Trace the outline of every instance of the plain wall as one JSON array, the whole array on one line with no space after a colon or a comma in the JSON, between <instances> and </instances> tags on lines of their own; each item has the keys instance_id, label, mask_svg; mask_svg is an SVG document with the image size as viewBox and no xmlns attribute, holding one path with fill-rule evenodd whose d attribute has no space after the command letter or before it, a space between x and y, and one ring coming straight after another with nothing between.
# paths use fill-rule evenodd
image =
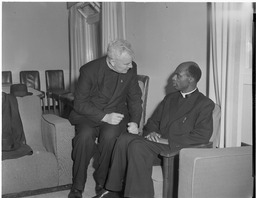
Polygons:
<instances>
[{"instance_id":1,"label":"plain wall","mask_svg":"<svg viewBox=\"0 0 256 198\"><path fill-rule=\"evenodd\" d=\"M181 62L190 60L195 61L200 65L203 75L199 83L199 88L204 94L206 91L206 68L207 56L206 52L207 40L207 3L176 3L172 2L150 3L126 2L126 25L127 39L131 42L136 54L135 60L138 65L138 73L148 75L150 79L147 112L147 118L149 117L157 105L166 94L166 87L170 76L174 70ZM3 4L2 43L2 70L11 70L13 73L13 82L19 82L19 72L22 70L39 70L41 79L41 88L45 91L45 75L44 71L48 69L63 69L65 75L66 87L68 86L69 58L68 33L68 12L65 2L35 2L31 3L5 2ZM172 87L168 86L168 93Z\"/></svg>"},{"instance_id":2,"label":"plain wall","mask_svg":"<svg viewBox=\"0 0 256 198\"><path fill-rule=\"evenodd\" d=\"M178 65L182 62L187 61L194 61L198 63L202 70L202 77L198 85L200 91L206 94L206 85L207 41L207 3L185 3L163 2L159 3L155 2L146 3L138 2L130 2L126 4L126 36L128 41L130 41L135 52L135 61L138 66L138 73L147 75L150 77L147 109L147 118L151 115L153 111L166 94L166 87L170 76ZM174 90L169 90L172 86L168 85L168 92Z\"/></svg>"},{"instance_id":3,"label":"plain wall","mask_svg":"<svg viewBox=\"0 0 256 198\"><path fill-rule=\"evenodd\" d=\"M69 59L68 26L68 12L65 2L20 2L3 2L2 5L2 70L11 70L12 72L14 83L19 83L19 72L23 70L37 70L40 72L41 84L41 89L45 91L45 70L58 69L64 70L66 86L68 86Z\"/></svg>"},{"instance_id":4,"label":"plain wall","mask_svg":"<svg viewBox=\"0 0 256 198\"><path fill-rule=\"evenodd\" d=\"M169 91L173 91L168 83L170 75L181 62L191 60L197 62L201 67L203 74L198 86L200 91L206 94L207 52L207 3L202 2L198 3L172 2L152 2L148 3L136 2L126 2L126 34L134 49L136 55L135 60L138 65L138 73L148 75L150 78L148 98L146 118L150 116L158 104ZM68 87L69 71L68 15L68 11L66 7L66 2L2 2L2 70L11 70L13 74L13 82L19 83L19 72L22 70L38 70L40 73L42 90L45 90L45 70L52 69L64 69L64 74L66 87ZM242 133L242 141L247 143L251 142L250 128ZM243 114L252 114L250 102L245 100ZM243 128L247 129L250 123L248 118L243 121ZM245 91L250 92L250 88L245 88Z\"/></svg>"},{"instance_id":5,"label":"plain wall","mask_svg":"<svg viewBox=\"0 0 256 198\"><path fill-rule=\"evenodd\" d=\"M166 85L169 93L171 86L167 86L168 79L174 70L181 62L190 60L195 61L200 65L203 73L202 78L199 83L199 88L204 94L206 91L206 66L207 24L207 3L175 3L171 2L161 3L152 3L126 2L126 25L127 39L131 42L136 54L135 60L138 65L138 73L150 76L149 91L147 109L147 118L151 115L156 106L162 100L166 93ZM7 2L3 2L3 19L2 28L3 32L2 59L2 70L11 70L13 73L13 82L19 82L19 72L22 70L39 70L41 79L41 88L45 91L45 70L50 69L63 69L65 74L66 87L68 86L69 58L68 33L68 12L65 2L35 2L31 3Z\"/></svg>"}]
</instances>

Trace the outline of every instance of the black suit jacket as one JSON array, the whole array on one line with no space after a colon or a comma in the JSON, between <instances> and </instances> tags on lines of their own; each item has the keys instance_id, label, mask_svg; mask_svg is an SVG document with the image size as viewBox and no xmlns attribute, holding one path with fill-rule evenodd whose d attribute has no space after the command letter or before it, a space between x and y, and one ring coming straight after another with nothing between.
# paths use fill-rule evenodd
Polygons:
<instances>
[{"instance_id":1,"label":"black suit jacket","mask_svg":"<svg viewBox=\"0 0 256 198\"><path fill-rule=\"evenodd\" d=\"M118 81L117 85L111 85L116 87L114 93L110 93L108 87L104 81L108 78L106 75L106 70L109 69L106 62L106 56L99 59L97 59L86 64L80 68L80 74L74 96L75 96L74 103L74 110L70 113L69 119L72 124L79 124L80 122L89 121L91 124L96 125L100 124L102 119L105 115L105 114L114 112L119 113L125 114L128 118L130 122L136 122L138 126L141 118L142 109L141 90L138 84L137 73L137 65L133 62L133 67L125 74L118 74Z\"/></svg>"},{"instance_id":2,"label":"black suit jacket","mask_svg":"<svg viewBox=\"0 0 256 198\"><path fill-rule=\"evenodd\" d=\"M178 150L184 147L188 147L189 145L203 143L208 143L213 131L213 125L212 114L214 107L213 101L208 98L201 93L197 90L193 92L189 98L183 98L180 92L175 92L167 95L164 99L160 104L152 116L148 121L144 128L144 136L154 131L161 134L163 138L169 139L169 145L172 150Z\"/></svg>"},{"instance_id":3,"label":"black suit jacket","mask_svg":"<svg viewBox=\"0 0 256 198\"><path fill-rule=\"evenodd\" d=\"M18 107L18 103L16 97L10 94L5 94L7 93L2 92L2 160L9 159L18 158L27 155L31 155L33 152L31 148L26 143L25 134L24 134L22 122L20 116Z\"/></svg>"}]
</instances>

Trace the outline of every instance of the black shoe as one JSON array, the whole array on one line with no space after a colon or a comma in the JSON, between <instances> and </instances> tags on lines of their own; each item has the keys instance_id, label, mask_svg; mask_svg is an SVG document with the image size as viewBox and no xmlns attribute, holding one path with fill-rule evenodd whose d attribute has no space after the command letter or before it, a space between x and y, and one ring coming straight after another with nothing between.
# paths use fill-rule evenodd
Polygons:
<instances>
[{"instance_id":1,"label":"black shoe","mask_svg":"<svg viewBox=\"0 0 256 198\"><path fill-rule=\"evenodd\" d=\"M123 198L123 196L118 192L113 192L105 190L102 190L101 193L100 193L93 197L94 198Z\"/></svg>"},{"instance_id":2,"label":"black shoe","mask_svg":"<svg viewBox=\"0 0 256 198\"><path fill-rule=\"evenodd\" d=\"M103 186L100 184L96 184L95 189L95 191L97 195L101 193L102 190L104 190Z\"/></svg>"},{"instance_id":3,"label":"black shoe","mask_svg":"<svg viewBox=\"0 0 256 198\"><path fill-rule=\"evenodd\" d=\"M70 194L69 192L68 198L82 198L82 191L77 189L71 189Z\"/></svg>"}]
</instances>

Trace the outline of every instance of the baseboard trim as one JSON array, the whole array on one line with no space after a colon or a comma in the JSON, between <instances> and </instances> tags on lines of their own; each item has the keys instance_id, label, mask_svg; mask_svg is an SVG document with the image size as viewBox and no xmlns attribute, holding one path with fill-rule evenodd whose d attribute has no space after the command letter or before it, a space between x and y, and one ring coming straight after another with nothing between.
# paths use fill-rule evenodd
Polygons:
<instances>
[{"instance_id":1,"label":"baseboard trim","mask_svg":"<svg viewBox=\"0 0 256 198\"><path fill-rule=\"evenodd\" d=\"M66 185L59 186L48 188L40 189L28 191L18 192L20 193L14 193L2 195L2 198L12 198L25 197L37 195L41 194L45 194L54 192L66 190L71 189L72 184L68 184Z\"/></svg>"}]
</instances>

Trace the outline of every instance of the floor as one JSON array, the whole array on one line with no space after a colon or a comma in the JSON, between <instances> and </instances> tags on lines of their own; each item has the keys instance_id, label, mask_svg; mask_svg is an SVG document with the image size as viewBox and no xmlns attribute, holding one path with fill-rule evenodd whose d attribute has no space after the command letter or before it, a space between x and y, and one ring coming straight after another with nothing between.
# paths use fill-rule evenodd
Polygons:
<instances>
[{"instance_id":1,"label":"floor","mask_svg":"<svg viewBox=\"0 0 256 198\"><path fill-rule=\"evenodd\" d=\"M91 159L91 163L88 168L87 176L87 180L83 194L83 198L93 198L91 197L95 196L95 182L93 178L94 167L93 169L92 165L92 161ZM42 195L27 196L27 198L67 198L68 196L69 190L63 190L65 191L60 191L51 193L41 194Z\"/></svg>"},{"instance_id":2,"label":"floor","mask_svg":"<svg viewBox=\"0 0 256 198\"><path fill-rule=\"evenodd\" d=\"M60 191L52 193L45 194L33 196L26 197L29 198L67 198L68 196L69 190L64 190L66 191ZM93 197L85 193L83 193L83 198L90 198Z\"/></svg>"},{"instance_id":3,"label":"floor","mask_svg":"<svg viewBox=\"0 0 256 198\"><path fill-rule=\"evenodd\" d=\"M30 196L27 198L67 198L68 196L69 190L64 190L66 191L60 191L52 193L43 194L41 195ZM87 196L83 195L83 198L87 198L87 197L89 198L89 196Z\"/></svg>"},{"instance_id":4,"label":"floor","mask_svg":"<svg viewBox=\"0 0 256 198\"><path fill-rule=\"evenodd\" d=\"M32 198L67 198L70 190L65 190L57 191L53 192L52 190L44 189L43 190L39 190L36 192L44 192L45 194L32 195L34 191L31 193L29 192L28 194L27 192L14 195L1 196L3 197L1 198L17 198L21 197ZM92 167L93 161L92 159L88 168L87 175L87 180L83 194L83 198L91 198L96 195L95 192L95 182L93 176L94 168ZM67 187L64 187L60 189L67 189ZM49 192L49 191L52 193L45 193L46 191ZM69 186L68 184L67 186Z\"/></svg>"}]
</instances>

